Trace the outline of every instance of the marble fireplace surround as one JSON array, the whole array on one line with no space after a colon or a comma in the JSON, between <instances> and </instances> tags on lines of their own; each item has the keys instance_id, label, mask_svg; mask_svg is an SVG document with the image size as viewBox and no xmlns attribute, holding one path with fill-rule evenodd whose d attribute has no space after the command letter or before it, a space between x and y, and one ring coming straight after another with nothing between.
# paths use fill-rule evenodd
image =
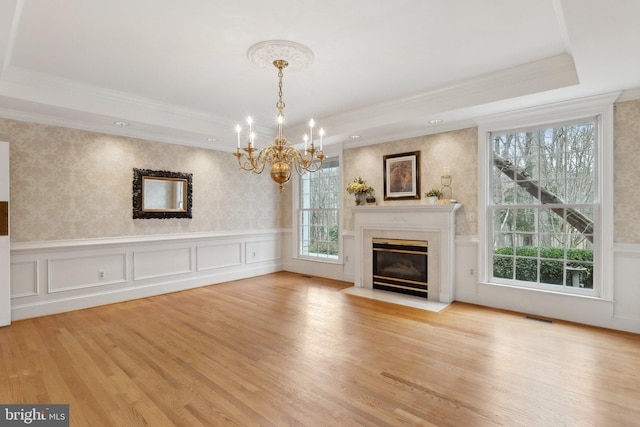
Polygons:
<instances>
[{"instance_id":1,"label":"marble fireplace surround","mask_svg":"<svg viewBox=\"0 0 640 427\"><path fill-rule=\"evenodd\" d=\"M372 239L376 237L402 239L425 240L429 241L428 270L429 293L428 300L449 303L454 300L454 262L456 211L463 206L459 204L443 204L439 205L375 206L352 207L354 227L354 287L373 288L372 257L373 246Z\"/></svg>"}]
</instances>

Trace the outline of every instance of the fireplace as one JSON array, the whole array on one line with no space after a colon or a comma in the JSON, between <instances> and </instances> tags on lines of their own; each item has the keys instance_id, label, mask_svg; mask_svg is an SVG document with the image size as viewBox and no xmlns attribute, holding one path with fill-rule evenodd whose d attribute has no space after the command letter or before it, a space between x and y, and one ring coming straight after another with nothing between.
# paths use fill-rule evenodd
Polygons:
<instances>
[{"instance_id":1,"label":"fireplace","mask_svg":"<svg viewBox=\"0 0 640 427\"><path fill-rule=\"evenodd\" d=\"M451 303L454 299L455 222L456 212L463 206L452 204L429 205L425 204L378 206L352 206L354 237L353 256L354 286L358 288L367 288L373 290L373 238L419 240L428 241L428 301ZM424 300L416 297L415 300Z\"/></svg>"},{"instance_id":2,"label":"fireplace","mask_svg":"<svg viewBox=\"0 0 640 427\"><path fill-rule=\"evenodd\" d=\"M373 252L373 288L428 298L428 241L378 238L372 238Z\"/></svg>"}]
</instances>

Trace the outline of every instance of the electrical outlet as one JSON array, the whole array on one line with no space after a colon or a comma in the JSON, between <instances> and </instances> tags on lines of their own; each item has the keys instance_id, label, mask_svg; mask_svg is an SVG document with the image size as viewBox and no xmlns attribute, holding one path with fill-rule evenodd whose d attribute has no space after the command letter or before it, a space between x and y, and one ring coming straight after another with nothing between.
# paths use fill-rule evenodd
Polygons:
<instances>
[{"instance_id":1,"label":"electrical outlet","mask_svg":"<svg viewBox=\"0 0 640 427\"><path fill-rule=\"evenodd\" d=\"M345 256L345 262L349 262L349 257L347 256Z\"/></svg>"},{"instance_id":2,"label":"electrical outlet","mask_svg":"<svg viewBox=\"0 0 640 427\"><path fill-rule=\"evenodd\" d=\"M469 271L470 276L474 276L475 273L473 268L472 267Z\"/></svg>"},{"instance_id":3,"label":"electrical outlet","mask_svg":"<svg viewBox=\"0 0 640 427\"><path fill-rule=\"evenodd\" d=\"M98 278L100 279L104 279L105 277L105 271L103 270L99 270L98 273Z\"/></svg>"}]
</instances>

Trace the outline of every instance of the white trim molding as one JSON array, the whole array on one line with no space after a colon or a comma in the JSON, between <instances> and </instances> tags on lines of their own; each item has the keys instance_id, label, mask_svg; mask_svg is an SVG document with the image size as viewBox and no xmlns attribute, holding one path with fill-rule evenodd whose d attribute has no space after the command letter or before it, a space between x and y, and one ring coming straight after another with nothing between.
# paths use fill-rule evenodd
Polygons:
<instances>
[{"instance_id":1,"label":"white trim molding","mask_svg":"<svg viewBox=\"0 0 640 427\"><path fill-rule=\"evenodd\" d=\"M613 293L613 204L613 104L621 93L617 92L577 100L569 101L485 117L477 119L478 128L478 158L479 166L478 189L478 223L480 243L478 264L479 282L489 283L489 271L488 264L489 256L487 243L490 239L489 232L491 219L487 215L486 202L490 193L489 164L491 145L488 140L490 133L525 127L532 127L546 124L592 117L598 117L598 188L597 192L600 223L599 241L594 258L599 261L598 269L599 281L596 277L599 298L611 301Z\"/></svg>"},{"instance_id":2,"label":"white trim molding","mask_svg":"<svg viewBox=\"0 0 640 427\"><path fill-rule=\"evenodd\" d=\"M39 242L12 243L11 248L11 267L12 281L11 316L14 320L51 314L129 300L198 287L270 273L282 270L281 252L283 231L279 229L241 232L181 234Z\"/></svg>"},{"instance_id":3,"label":"white trim molding","mask_svg":"<svg viewBox=\"0 0 640 427\"><path fill-rule=\"evenodd\" d=\"M10 151L8 142L0 140L0 202L7 202L7 207L6 230L6 234L0 236L0 327L11 324L10 309L11 279L10 266L10 175L9 171L10 161ZM0 221L5 221L4 217Z\"/></svg>"}]
</instances>

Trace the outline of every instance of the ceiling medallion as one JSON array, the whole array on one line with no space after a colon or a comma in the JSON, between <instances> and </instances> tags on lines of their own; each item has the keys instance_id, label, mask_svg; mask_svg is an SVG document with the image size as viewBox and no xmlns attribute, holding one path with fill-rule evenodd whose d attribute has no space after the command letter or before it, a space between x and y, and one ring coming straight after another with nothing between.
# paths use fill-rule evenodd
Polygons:
<instances>
[{"instance_id":1,"label":"ceiling medallion","mask_svg":"<svg viewBox=\"0 0 640 427\"><path fill-rule=\"evenodd\" d=\"M268 69L272 67L275 60L285 60L288 64L287 68L290 71L302 70L308 67L313 63L314 55L311 49L299 43L285 40L269 40L254 44L247 50L247 58L255 65L261 68Z\"/></svg>"}]
</instances>

